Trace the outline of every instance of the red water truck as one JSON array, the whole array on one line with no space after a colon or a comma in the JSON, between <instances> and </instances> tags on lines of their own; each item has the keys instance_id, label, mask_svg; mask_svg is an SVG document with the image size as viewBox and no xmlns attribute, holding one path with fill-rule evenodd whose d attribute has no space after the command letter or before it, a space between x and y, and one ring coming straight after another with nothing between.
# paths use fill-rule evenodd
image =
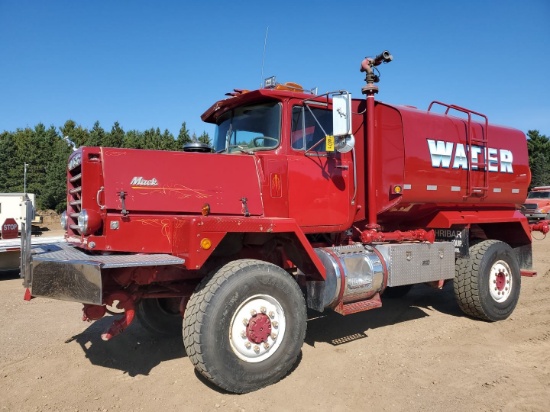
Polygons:
<instances>
[{"instance_id":1,"label":"red water truck","mask_svg":"<svg viewBox=\"0 0 550 412\"><path fill-rule=\"evenodd\" d=\"M249 392L281 380L296 363L306 332L307 308L320 312L331 310L346 315L381 307L385 296L404 296L414 284L426 283L440 288L452 279L457 303L466 315L487 321L505 320L517 306L522 275L532 275L531 230L548 231L547 221L531 227L519 208L526 196L531 177L525 136L521 131L489 124L485 115L455 105L433 102L427 111L375 101L380 64L393 60L389 52L362 61L361 69L366 75L362 99L353 99L346 90L317 95L294 83L280 84L269 78L264 88L252 91L237 89L210 107L201 119L216 126L212 146L191 143L184 152L175 152L82 146L69 157L67 168L67 210L63 217L67 243L33 253L23 239L22 270L27 298L44 297L83 303L83 320L96 320L113 311L124 311L101 337L106 341L123 332L137 316L143 328L158 336L182 334L186 353L199 373L218 387L236 393Z\"/></svg>"}]
</instances>

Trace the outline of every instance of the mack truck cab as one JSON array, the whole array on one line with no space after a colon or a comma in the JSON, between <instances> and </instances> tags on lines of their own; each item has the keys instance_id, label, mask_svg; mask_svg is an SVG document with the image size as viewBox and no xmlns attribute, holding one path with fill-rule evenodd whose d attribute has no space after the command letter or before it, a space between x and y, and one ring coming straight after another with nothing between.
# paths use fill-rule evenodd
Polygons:
<instances>
[{"instance_id":1,"label":"mack truck cab","mask_svg":"<svg viewBox=\"0 0 550 412\"><path fill-rule=\"evenodd\" d=\"M531 177L525 137L521 131L490 124L482 113L435 101L426 111L374 100L378 92L376 67L393 59L388 51L362 61L360 70L365 73L364 98L354 98L344 90L317 95L294 83L279 84L272 79L260 90L235 90L206 110L201 119L216 126L212 147L192 145L184 153L100 147L80 147L67 162L67 209L62 219L67 243L33 251L23 235L22 270L26 298L43 297L83 303L83 320L94 321L108 314L122 312L102 335L103 340L114 339L137 318L144 329L156 336L182 335L186 353L198 372L215 385L230 392L246 393L276 382L286 375L298 358L306 334L307 310L336 312L343 316L381 307L385 297L405 295L414 284L425 283L440 289L450 281L458 305L466 315L488 322L507 319L518 303L522 275L532 275L531 231L548 231L547 221L531 226L517 207L525 198Z\"/></svg>"}]
</instances>

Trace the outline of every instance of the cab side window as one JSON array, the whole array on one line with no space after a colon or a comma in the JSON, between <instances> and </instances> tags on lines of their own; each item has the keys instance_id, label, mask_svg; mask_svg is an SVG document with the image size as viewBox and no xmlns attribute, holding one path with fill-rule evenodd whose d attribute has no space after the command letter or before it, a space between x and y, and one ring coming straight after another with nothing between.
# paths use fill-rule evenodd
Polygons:
<instances>
[{"instance_id":1,"label":"cab side window","mask_svg":"<svg viewBox=\"0 0 550 412\"><path fill-rule=\"evenodd\" d=\"M292 112L291 146L296 150L311 150L317 152L322 152L326 151L325 142L325 137L332 134L332 112L326 109L309 106L294 106Z\"/></svg>"}]
</instances>

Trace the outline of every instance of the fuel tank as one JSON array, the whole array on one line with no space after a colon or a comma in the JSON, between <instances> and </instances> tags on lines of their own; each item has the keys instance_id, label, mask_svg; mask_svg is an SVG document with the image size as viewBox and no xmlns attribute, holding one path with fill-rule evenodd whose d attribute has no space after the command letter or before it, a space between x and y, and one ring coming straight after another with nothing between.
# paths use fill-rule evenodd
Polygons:
<instances>
[{"instance_id":1,"label":"fuel tank","mask_svg":"<svg viewBox=\"0 0 550 412\"><path fill-rule=\"evenodd\" d=\"M519 130L488 124L483 117L455 115L420 110L410 107L394 106L378 102L375 111L375 157L377 173L375 179L376 194L367 194L376 196L377 213L383 222L420 211L425 214L446 208L489 209L514 209L525 200L531 177L528 159L526 136Z\"/></svg>"},{"instance_id":2,"label":"fuel tank","mask_svg":"<svg viewBox=\"0 0 550 412\"><path fill-rule=\"evenodd\" d=\"M325 267L327 272L326 281L308 281L308 307L322 312L325 308L333 308L339 303L347 303L368 300L384 288L384 277L383 264L380 257L371 247L359 244L327 248L316 248L315 251Z\"/></svg>"}]
</instances>

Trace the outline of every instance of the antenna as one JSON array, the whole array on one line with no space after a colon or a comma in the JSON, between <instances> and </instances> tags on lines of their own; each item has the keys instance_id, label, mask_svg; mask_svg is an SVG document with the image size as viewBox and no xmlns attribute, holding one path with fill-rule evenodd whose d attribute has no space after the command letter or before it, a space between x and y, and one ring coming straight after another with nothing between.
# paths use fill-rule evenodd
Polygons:
<instances>
[{"instance_id":1,"label":"antenna","mask_svg":"<svg viewBox=\"0 0 550 412\"><path fill-rule=\"evenodd\" d=\"M264 42L263 56L262 59L261 75L260 88L262 88L264 79L264 68L265 56L267 41L268 36L268 32L269 26L267 26L266 31Z\"/></svg>"}]
</instances>

